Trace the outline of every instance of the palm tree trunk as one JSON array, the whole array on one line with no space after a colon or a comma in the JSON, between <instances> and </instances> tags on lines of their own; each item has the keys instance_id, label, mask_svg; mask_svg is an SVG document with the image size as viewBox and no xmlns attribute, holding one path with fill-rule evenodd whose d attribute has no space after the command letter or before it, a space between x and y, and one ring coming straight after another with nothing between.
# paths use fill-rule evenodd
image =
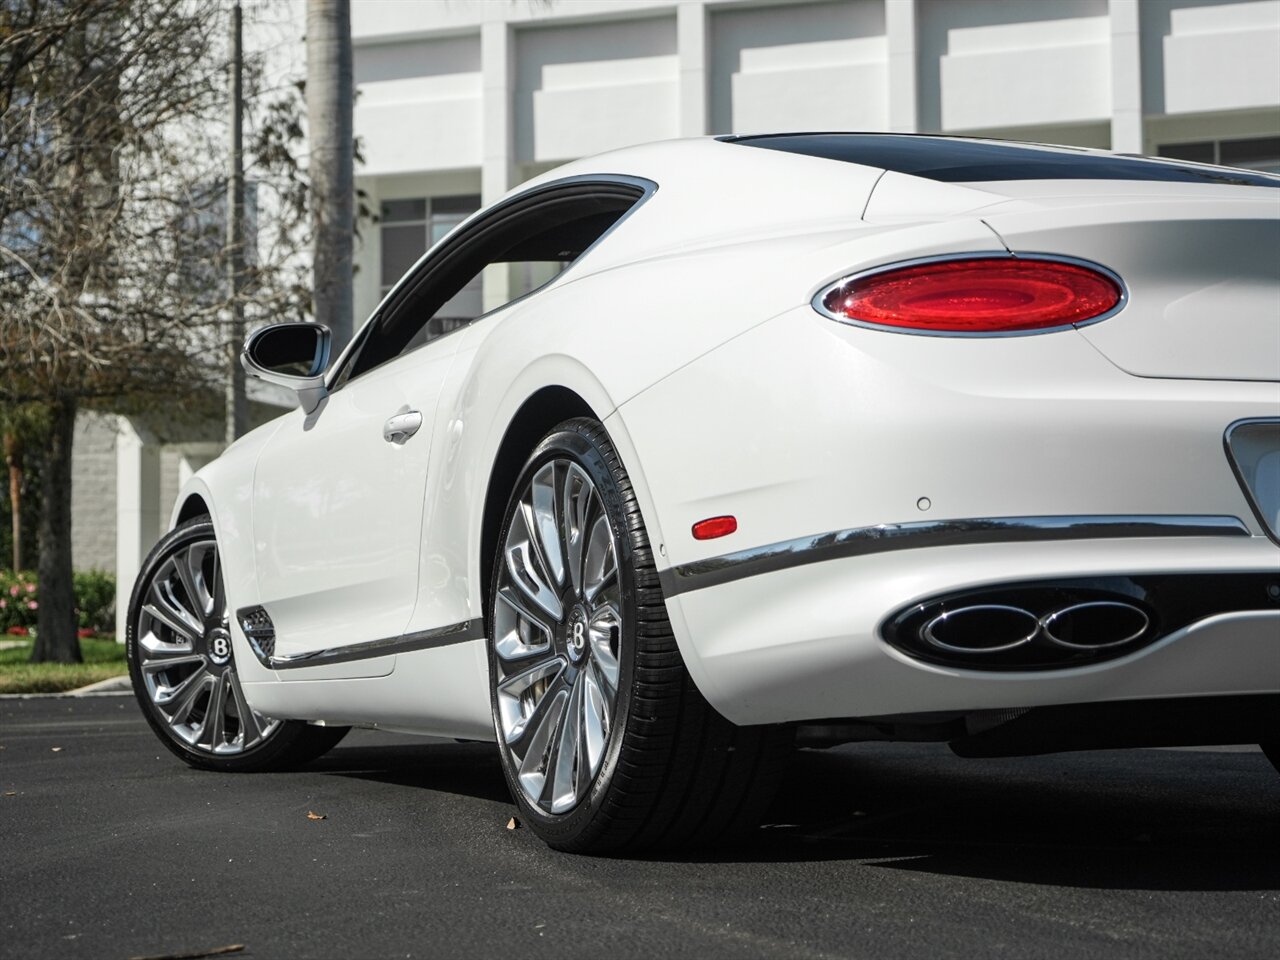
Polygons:
<instances>
[{"instance_id":1,"label":"palm tree trunk","mask_svg":"<svg viewBox=\"0 0 1280 960\"><path fill-rule=\"evenodd\" d=\"M354 215L353 85L349 0L308 0L306 37L307 47L307 76L306 91L309 137L311 148L310 176L312 193L313 246L313 312L316 320L331 328L335 353L351 339L353 322L353 251Z\"/></svg>"},{"instance_id":2,"label":"palm tree trunk","mask_svg":"<svg viewBox=\"0 0 1280 960\"><path fill-rule=\"evenodd\" d=\"M77 634L71 551L71 480L76 401L72 398L59 398L48 405L49 427L44 469L41 477L42 507L38 525L38 558L39 604L37 622L38 633L31 657L33 662L80 662L82 658Z\"/></svg>"}]
</instances>

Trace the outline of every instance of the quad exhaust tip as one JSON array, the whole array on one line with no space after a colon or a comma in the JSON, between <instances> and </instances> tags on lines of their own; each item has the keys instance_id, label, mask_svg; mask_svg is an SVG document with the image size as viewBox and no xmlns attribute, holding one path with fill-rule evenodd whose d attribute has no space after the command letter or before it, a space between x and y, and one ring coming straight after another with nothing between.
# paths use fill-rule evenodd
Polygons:
<instances>
[{"instance_id":1,"label":"quad exhaust tip","mask_svg":"<svg viewBox=\"0 0 1280 960\"><path fill-rule=\"evenodd\" d=\"M1248 572L1110 575L997 583L921 598L889 615L878 627L884 643L915 660L967 670L1013 672L1072 669L1130 655L1205 618L1219 614L1280 609L1280 583L1273 569Z\"/></svg>"},{"instance_id":2,"label":"quad exhaust tip","mask_svg":"<svg viewBox=\"0 0 1280 960\"><path fill-rule=\"evenodd\" d=\"M1151 624L1146 612L1133 604L1110 600L1096 600L1069 604L1039 616L1020 606L993 603L973 604L943 611L925 623L920 632L921 639L930 646L949 653L977 656L1011 651L1042 639L1053 645L1073 651L1091 651L1123 646L1144 636Z\"/></svg>"}]
</instances>

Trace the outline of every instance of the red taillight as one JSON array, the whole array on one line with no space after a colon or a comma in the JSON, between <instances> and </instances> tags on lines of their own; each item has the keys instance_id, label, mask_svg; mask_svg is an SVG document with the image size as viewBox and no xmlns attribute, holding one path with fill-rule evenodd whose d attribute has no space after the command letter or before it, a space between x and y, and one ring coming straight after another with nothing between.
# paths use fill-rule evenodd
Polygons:
<instances>
[{"instance_id":1,"label":"red taillight","mask_svg":"<svg viewBox=\"0 0 1280 960\"><path fill-rule=\"evenodd\" d=\"M734 533L737 529L737 522L735 517L726 515L705 519L692 525L692 534L696 540L706 540L718 538Z\"/></svg>"},{"instance_id":2,"label":"red taillight","mask_svg":"<svg viewBox=\"0 0 1280 960\"><path fill-rule=\"evenodd\" d=\"M861 323L923 332L984 334L1040 330L1085 322L1113 310L1122 300L1122 288L1109 276L1084 266L1059 261L989 257L918 264L850 280L828 291L821 303L835 317Z\"/></svg>"}]
</instances>

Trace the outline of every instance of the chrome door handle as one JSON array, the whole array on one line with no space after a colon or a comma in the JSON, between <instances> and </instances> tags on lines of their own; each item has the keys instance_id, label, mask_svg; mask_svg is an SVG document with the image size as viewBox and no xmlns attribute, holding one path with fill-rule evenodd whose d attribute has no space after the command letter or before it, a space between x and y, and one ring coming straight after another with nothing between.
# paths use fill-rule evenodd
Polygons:
<instances>
[{"instance_id":1,"label":"chrome door handle","mask_svg":"<svg viewBox=\"0 0 1280 960\"><path fill-rule=\"evenodd\" d=\"M383 439L388 442L399 444L403 444L419 430L422 424L423 418L421 413L417 411L411 411L393 416L386 421L383 428Z\"/></svg>"}]
</instances>

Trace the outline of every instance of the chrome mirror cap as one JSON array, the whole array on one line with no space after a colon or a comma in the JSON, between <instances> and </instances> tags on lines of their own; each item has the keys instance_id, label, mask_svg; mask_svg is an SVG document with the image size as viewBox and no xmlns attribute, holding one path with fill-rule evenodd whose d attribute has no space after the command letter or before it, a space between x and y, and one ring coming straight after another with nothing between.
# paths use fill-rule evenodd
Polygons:
<instances>
[{"instance_id":1,"label":"chrome mirror cap","mask_svg":"<svg viewBox=\"0 0 1280 960\"><path fill-rule=\"evenodd\" d=\"M256 379L288 388L296 394L304 413L311 414L327 394L324 377L329 364L332 341L331 331L320 323L290 323L270 324L255 331L247 337L240 355L241 362L248 375Z\"/></svg>"}]
</instances>

